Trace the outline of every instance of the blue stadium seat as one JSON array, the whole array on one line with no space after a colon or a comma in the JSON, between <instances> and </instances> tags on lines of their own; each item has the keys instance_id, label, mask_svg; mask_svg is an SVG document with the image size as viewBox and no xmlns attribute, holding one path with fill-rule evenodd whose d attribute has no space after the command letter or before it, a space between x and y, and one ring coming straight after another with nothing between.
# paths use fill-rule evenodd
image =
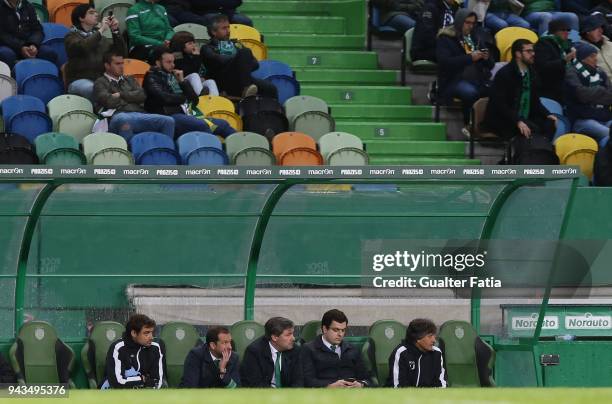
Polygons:
<instances>
[{"instance_id":1,"label":"blue stadium seat","mask_svg":"<svg viewBox=\"0 0 612 404\"><path fill-rule=\"evenodd\" d=\"M252 77L259 79L265 79L271 76L282 76L295 77L295 74L292 70L290 66L282 62L274 60L263 60L259 62L259 68L251 73Z\"/></svg>"},{"instance_id":2,"label":"blue stadium seat","mask_svg":"<svg viewBox=\"0 0 612 404\"><path fill-rule=\"evenodd\" d=\"M38 135L52 131L52 121L46 113L44 103L39 99L35 97L26 95L17 95L8 98L3 101L1 105L3 118L6 131L18 134L24 136L32 143Z\"/></svg>"},{"instance_id":3,"label":"blue stadium seat","mask_svg":"<svg viewBox=\"0 0 612 404\"><path fill-rule=\"evenodd\" d=\"M290 98L296 96L300 94L300 85L298 81L294 78L289 76L283 75L270 75L265 80L270 82L277 88L278 94L278 99L281 104Z\"/></svg>"},{"instance_id":4,"label":"blue stadium seat","mask_svg":"<svg viewBox=\"0 0 612 404\"><path fill-rule=\"evenodd\" d=\"M31 95L40 99L46 104L52 99L57 96L63 94L64 90L63 85L59 77L59 73L57 68L53 63L40 59L26 59L18 62L14 67L16 82L17 80L19 94Z\"/></svg>"},{"instance_id":5,"label":"blue stadium seat","mask_svg":"<svg viewBox=\"0 0 612 404\"><path fill-rule=\"evenodd\" d=\"M175 165L179 164L180 156L176 151L176 147L172 138L164 134L155 132L143 132L133 136L130 140L130 145L137 165Z\"/></svg>"},{"instance_id":6,"label":"blue stadium seat","mask_svg":"<svg viewBox=\"0 0 612 404\"><path fill-rule=\"evenodd\" d=\"M44 35L44 39L42 43L44 45L50 46L56 53L58 57L58 64L62 65L67 62L67 57L65 48L64 43L64 38L70 31L67 27L61 24L51 23L44 23L42 24Z\"/></svg>"},{"instance_id":7,"label":"blue stadium seat","mask_svg":"<svg viewBox=\"0 0 612 404\"><path fill-rule=\"evenodd\" d=\"M370 15L371 19L371 28L377 33L399 33L396 29L390 26L385 25L381 22L380 15L380 11L378 7L372 6Z\"/></svg>"},{"instance_id":8,"label":"blue stadium seat","mask_svg":"<svg viewBox=\"0 0 612 404\"><path fill-rule=\"evenodd\" d=\"M228 158L226 154L222 149L221 141L214 135L203 132L188 132L179 137L177 141L180 154L183 164L190 165L228 165Z\"/></svg>"},{"instance_id":9,"label":"blue stadium seat","mask_svg":"<svg viewBox=\"0 0 612 404\"><path fill-rule=\"evenodd\" d=\"M559 115L563 115L563 109L559 102L556 101L548 98L542 97L540 97L540 101L545 108L552 114Z\"/></svg>"}]
</instances>

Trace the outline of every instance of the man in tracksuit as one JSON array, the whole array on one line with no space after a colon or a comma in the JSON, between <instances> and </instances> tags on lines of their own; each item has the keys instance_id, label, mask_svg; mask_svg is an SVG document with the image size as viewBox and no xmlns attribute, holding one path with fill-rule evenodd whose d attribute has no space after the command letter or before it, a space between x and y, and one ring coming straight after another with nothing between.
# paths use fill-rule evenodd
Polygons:
<instances>
[{"instance_id":1,"label":"man in tracksuit","mask_svg":"<svg viewBox=\"0 0 612 404\"><path fill-rule=\"evenodd\" d=\"M432 321L425 319L414 319L408 326L404 343L398 346L391 354L389 358L389 365L390 371L387 386L396 388L401 387L447 387L446 374L441 350L435 346L437 328Z\"/></svg>"},{"instance_id":2,"label":"man in tracksuit","mask_svg":"<svg viewBox=\"0 0 612 404\"><path fill-rule=\"evenodd\" d=\"M106 380L101 388L161 388L164 376L163 354L159 344L153 341L153 335L155 327L155 321L142 314L136 314L131 316L126 325L126 330L122 338L111 345L107 354L106 369Z\"/></svg>"}]
</instances>

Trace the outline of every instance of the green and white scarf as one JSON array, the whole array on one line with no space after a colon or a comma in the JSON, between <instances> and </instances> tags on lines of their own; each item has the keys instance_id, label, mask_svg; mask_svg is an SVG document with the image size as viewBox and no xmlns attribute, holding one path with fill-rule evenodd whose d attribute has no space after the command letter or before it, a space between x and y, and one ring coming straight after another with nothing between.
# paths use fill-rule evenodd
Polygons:
<instances>
[{"instance_id":1,"label":"green and white scarf","mask_svg":"<svg viewBox=\"0 0 612 404\"><path fill-rule=\"evenodd\" d=\"M586 66L576 59L572 60L572 64L579 74L583 82L589 86L589 87L593 87L597 86L604 85L604 81L597 70L591 72Z\"/></svg>"},{"instance_id":2,"label":"green and white scarf","mask_svg":"<svg viewBox=\"0 0 612 404\"><path fill-rule=\"evenodd\" d=\"M569 40L565 40L555 35L545 35L540 38L541 39L548 39L552 41L557 45L561 52L561 58L565 60L565 56L571 51L571 43Z\"/></svg>"},{"instance_id":3,"label":"green and white scarf","mask_svg":"<svg viewBox=\"0 0 612 404\"><path fill-rule=\"evenodd\" d=\"M531 91L531 83L529 70L526 70L522 75L522 84L519 103L519 118L528 119L530 111Z\"/></svg>"}]
</instances>

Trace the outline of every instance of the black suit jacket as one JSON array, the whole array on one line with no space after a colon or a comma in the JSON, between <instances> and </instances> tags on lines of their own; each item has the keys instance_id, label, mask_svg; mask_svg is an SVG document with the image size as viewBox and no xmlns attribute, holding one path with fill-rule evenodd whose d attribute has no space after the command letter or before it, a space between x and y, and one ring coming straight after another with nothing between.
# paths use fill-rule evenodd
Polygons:
<instances>
[{"instance_id":1,"label":"black suit jacket","mask_svg":"<svg viewBox=\"0 0 612 404\"><path fill-rule=\"evenodd\" d=\"M269 342L264 335L250 344L246 350L240 368L240 375L243 387L270 387L270 383L274 370L274 364L270 347ZM301 365L298 347L291 350L282 352L281 361L281 381L282 387L304 387Z\"/></svg>"},{"instance_id":2,"label":"black suit jacket","mask_svg":"<svg viewBox=\"0 0 612 404\"><path fill-rule=\"evenodd\" d=\"M186 357L184 365L184 370L180 387L189 388L203 388L226 387L232 384L232 379L237 387L240 387L239 364L238 354L233 351L226 368L226 373L222 380L219 376L219 370L214 363L207 344L203 344L192 349Z\"/></svg>"},{"instance_id":3,"label":"black suit jacket","mask_svg":"<svg viewBox=\"0 0 612 404\"><path fill-rule=\"evenodd\" d=\"M371 384L370 376L361 357L359 350L349 343L344 341L340 344L341 352L340 357L325 346L322 340L322 336L318 336L316 339L306 344L302 347L301 356L304 378L304 387L325 387L341 379L353 378L359 381L365 382L366 386Z\"/></svg>"}]
</instances>

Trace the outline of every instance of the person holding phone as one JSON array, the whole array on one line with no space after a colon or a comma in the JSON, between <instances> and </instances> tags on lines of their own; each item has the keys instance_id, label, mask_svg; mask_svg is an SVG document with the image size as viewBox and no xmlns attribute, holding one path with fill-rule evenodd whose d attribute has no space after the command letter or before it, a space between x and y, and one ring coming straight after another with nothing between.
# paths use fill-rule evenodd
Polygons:
<instances>
[{"instance_id":1,"label":"person holding phone","mask_svg":"<svg viewBox=\"0 0 612 404\"><path fill-rule=\"evenodd\" d=\"M127 56L127 47L119 30L119 25L117 20L113 18L112 14L101 19L99 14L91 4L81 4L74 8L71 15L73 25L70 32L66 36L64 41L68 59L65 68L66 85L68 86L68 93L82 96L93 101L94 81L104 74L104 68L103 55L108 52L111 48L123 56ZM104 35L108 30L112 34L111 39Z\"/></svg>"}]
</instances>

